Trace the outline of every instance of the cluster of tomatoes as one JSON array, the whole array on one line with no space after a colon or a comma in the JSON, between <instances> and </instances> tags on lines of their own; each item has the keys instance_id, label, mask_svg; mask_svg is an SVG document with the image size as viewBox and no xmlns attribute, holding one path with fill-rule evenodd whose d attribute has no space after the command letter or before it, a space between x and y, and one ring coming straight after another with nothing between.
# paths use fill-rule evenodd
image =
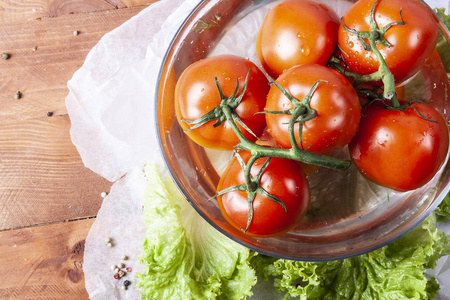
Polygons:
<instances>
[{"instance_id":1,"label":"cluster of tomatoes","mask_svg":"<svg viewBox=\"0 0 450 300\"><path fill-rule=\"evenodd\" d=\"M416 74L432 56L438 37L438 29L431 11L420 0L358 0L340 20L328 6L316 0L284 0L272 8L266 16L258 34L256 42L257 55L262 68L274 81L269 83L269 79L256 64L245 58L232 55L220 55L203 59L189 66L178 79L175 94L175 109L179 123L189 137L203 147L224 150L235 150L235 156L221 177L217 190L218 204L225 218L234 226L251 235L260 236L272 236L282 234L296 227L307 211L310 203L310 193L307 174L316 169L315 165L341 169L348 168L349 163L332 158L330 154L344 147L348 147L352 161L364 177L380 185L399 191L413 190L429 182L446 159L449 143L449 132L446 123L440 113L430 105L415 99L400 100L399 84Z\"/></svg>"}]
</instances>

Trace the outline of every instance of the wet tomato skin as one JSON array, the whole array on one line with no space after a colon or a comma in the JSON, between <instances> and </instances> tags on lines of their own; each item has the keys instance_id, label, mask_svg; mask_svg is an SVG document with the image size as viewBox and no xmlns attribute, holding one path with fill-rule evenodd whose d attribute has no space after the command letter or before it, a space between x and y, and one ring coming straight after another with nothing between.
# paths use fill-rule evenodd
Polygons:
<instances>
[{"instance_id":1,"label":"wet tomato skin","mask_svg":"<svg viewBox=\"0 0 450 300\"><path fill-rule=\"evenodd\" d=\"M449 135L447 126L441 115L429 105L417 102L413 102L410 107L402 111L385 108L382 102L377 102L370 105L363 113L360 124L360 129L349 145L349 149L352 161L363 176L369 180L383 186L402 192L417 189L430 181L445 161L449 144ZM416 110L429 119L438 122L432 122L420 116Z\"/></svg>"},{"instance_id":2,"label":"wet tomato skin","mask_svg":"<svg viewBox=\"0 0 450 300\"><path fill-rule=\"evenodd\" d=\"M175 111L178 122L188 136L196 143L206 148L222 150L232 150L239 140L228 121L217 127L212 127L217 121L211 121L195 129L188 130L191 126L182 120L193 121L201 117L220 104L221 100L215 79L216 77L225 96L229 97L234 93L238 79L240 92L244 85L247 74L250 70L246 91L241 102L235 112L257 137L262 134L266 126L264 115L255 113L263 111L266 100L266 95L269 89L269 83L262 71L252 62L244 58L232 55L219 55L197 61L184 70L177 82L175 92ZM254 141L255 137L239 125L240 129L249 140Z\"/></svg>"},{"instance_id":3,"label":"wet tomato skin","mask_svg":"<svg viewBox=\"0 0 450 300\"><path fill-rule=\"evenodd\" d=\"M270 10L266 16L262 25L259 30L256 42L256 51L259 60L269 75L276 79L283 71L298 64L311 64L316 63L325 65L329 59L337 45L337 33L339 26L339 19L333 10L329 8L324 4L317 1L307 0L288 0L281 2Z\"/></svg>"},{"instance_id":4,"label":"wet tomato skin","mask_svg":"<svg viewBox=\"0 0 450 300\"><path fill-rule=\"evenodd\" d=\"M361 107L358 96L348 80L336 70L318 64L314 65L299 65L286 71L275 81L290 94L299 100L303 100L309 92L316 81L321 80L311 99L310 107L316 111L317 116L313 119L305 122L303 128L302 139L303 147L308 151L321 154L327 154L337 150L349 143L357 131L360 118ZM292 115L286 114L276 114L266 113L266 120L269 132L283 148L291 148L287 123ZM266 111L283 111L293 108L292 102L273 84L267 97ZM300 146L298 123L294 127L297 142Z\"/></svg>"},{"instance_id":5,"label":"wet tomato skin","mask_svg":"<svg viewBox=\"0 0 450 300\"><path fill-rule=\"evenodd\" d=\"M380 0L375 9L375 21L380 29L392 22L401 21L400 13L406 25L395 25L389 28L384 36L391 47L381 45L377 46L397 82L403 81L415 74L434 50L438 39L438 30L436 22L430 9L420 0ZM338 32L338 43L342 53L342 57L347 65L349 70L362 75L370 74L378 70L379 64L374 52L365 50L357 36L349 32L341 25ZM348 28L358 31L370 31L370 12L376 0L358 0L345 14L342 21Z\"/></svg>"},{"instance_id":6,"label":"wet tomato skin","mask_svg":"<svg viewBox=\"0 0 450 300\"><path fill-rule=\"evenodd\" d=\"M281 158L272 158L261 178L261 187L269 193L284 202L287 208L287 213L281 205L261 195L257 195L253 203L253 219L246 233L253 236L267 237L280 235L288 231L297 226L309 207L310 201L310 194L309 185L305 175L299 165L294 161ZM247 198L247 193L243 191L233 191L218 197L218 201L219 207L224 217L231 225L240 230L244 231L247 226L248 214L249 210ZM239 185L245 183L243 171L236 158L234 158L220 179L217 191L233 186ZM256 175L267 158L260 158L253 166L251 172L254 177ZM251 154L245 151L240 154L244 161L247 162Z\"/></svg>"}]
</instances>

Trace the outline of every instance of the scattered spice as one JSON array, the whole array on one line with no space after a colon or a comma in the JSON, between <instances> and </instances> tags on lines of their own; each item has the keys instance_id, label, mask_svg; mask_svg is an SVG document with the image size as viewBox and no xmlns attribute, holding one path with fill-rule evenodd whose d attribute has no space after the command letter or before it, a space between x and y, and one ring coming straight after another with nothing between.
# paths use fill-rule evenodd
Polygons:
<instances>
[{"instance_id":1,"label":"scattered spice","mask_svg":"<svg viewBox=\"0 0 450 300\"><path fill-rule=\"evenodd\" d=\"M118 270L120 271L118 273L120 278L126 275L126 272L122 270Z\"/></svg>"},{"instance_id":2,"label":"scattered spice","mask_svg":"<svg viewBox=\"0 0 450 300\"><path fill-rule=\"evenodd\" d=\"M38 48L39 47L35 46L31 49L34 51L36 51Z\"/></svg>"},{"instance_id":3,"label":"scattered spice","mask_svg":"<svg viewBox=\"0 0 450 300\"><path fill-rule=\"evenodd\" d=\"M4 60L7 60L12 56L8 53L4 52L1 54L1 58Z\"/></svg>"},{"instance_id":4,"label":"scattered spice","mask_svg":"<svg viewBox=\"0 0 450 300\"><path fill-rule=\"evenodd\" d=\"M126 265L122 262L118 263L120 264L115 265L111 265L110 267L114 272L114 276L113 274L114 279L119 280L123 277L132 272L132 268L130 267L126 267ZM127 280L124 280L121 286L122 289L125 290L131 285L131 281ZM112 247L112 243L113 241L111 237L107 237L106 236L105 241L109 247ZM126 255L122 255L120 260L127 260L130 258Z\"/></svg>"},{"instance_id":5,"label":"scattered spice","mask_svg":"<svg viewBox=\"0 0 450 300\"><path fill-rule=\"evenodd\" d=\"M72 33L76 36L79 35L80 32L77 30Z\"/></svg>"},{"instance_id":6,"label":"scattered spice","mask_svg":"<svg viewBox=\"0 0 450 300\"><path fill-rule=\"evenodd\" d=\"M110 248L114 247L112 246L114 245L110 242L106 244L108 245L107 246Z\"/></svg>"},{"instance_id":7,"label":"scattered spice","mask_svg":"<svg viewBox=\"0 0 450 300\"><path fill-rule=\"evenodd\" d=\"M14 99L18 100L18 99L22 98L22 93L19 91L17 91L14 95Z\"/></svg>"},{"instance_id":8,"label":"scattered spice","mask_svg":"<svg viewBox=\"0 0 450 300\"><path fill-rule=\"evenodd\" d=\"M49 111L48 113L47 111L47 116L49 117L53 116L53 112Z\"/></svg>"},{"instance_id":9,"label":"scattered spice","mask_svg":"<svg viewBox=\"0 0 450 300\"><path fill-rule=\"evenodd\" d=\"M108 195L107 194L106 192L102 192L101 195L102 198L104 198Z\"/></svg>"}]
</instances>

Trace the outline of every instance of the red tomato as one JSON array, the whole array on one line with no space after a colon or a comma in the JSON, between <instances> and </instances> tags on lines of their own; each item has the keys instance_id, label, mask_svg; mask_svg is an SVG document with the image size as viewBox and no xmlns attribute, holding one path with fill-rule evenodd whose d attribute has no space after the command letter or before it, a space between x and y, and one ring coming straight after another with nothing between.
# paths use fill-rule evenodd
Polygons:
<instances>
[{"instance_id":1,"label":"red tomato","mask_svg":"<svg viewBox=\"0 0 450 300\"><path fill-rule=\"evenodd\" d=\"M382 102L377 102L372 104L365 110L360 123L360 129L350 144L349 148L352 160L361 174L371 181L383 186L399 191L407 191L419 188L431 180L443 163L447 154L449 143L449 135L446 124L441 115L429 105L417 102L413 102L410 107L403 110L386 109ZM418 111L429 120L419 115Z\"/></svg>"},{"instance_id":2,"label":"red tomato","mask_svg":"<svg viewBox=\"0 0 450 300\"><path fill-rule=\"evenodd\" d=\"M264 110L266 95L269 89L268 80L253 62L241 57L230 55L220 55L198 61L189 66L182 74L178 80L175 92L175 111L179 123L189 137L198 144L207 148L223 150L231 150L240 141L227 121L214 129L213 125L218 121L211 121L195 129L188 130L191 126L183 120L194 121L221 104L221 98L215 80L216 76L225 97L230 97L235 91L238 79L240 92L244 85L247 74L250 71L247 87L241 102L235 111L244 124L257 136L261 134L266 126L264 115L254 113ZM240 129L248 139L254 141L255 137L238 124Z\"/></svg>"},{"instance_id":3,"label":"red tomato","mask_svg":"<svg viewBox=\"0 0 450 300\"><path fill-rule=\"evenodd\" d=\"M375 20L379 28L383 28L393 22L401 21L401 15L406 25L394 25L385 33L384 37L392 46L388 47L378 44L378 48L392 73L396 81L403 81L416 73L431 54L435 48L438 37L438 30L436 22L430 9L420 0L380 0L375 9ZM338 40L339 46L342 51L342 57L348 66L349 70L362 75L370 74L377 71L379 67L379 63L373 51L366 51L356 35L349 33L341 24L338 34ZM342 20L347 28L358 31L370 31L370 11L377 0L359 0L347 11Z\"/></svg>"},{"instance_id":4,"label":"red tomato","mask_svg":"<svg viewBox=\"0 0 450 300\"><path fill-rule=\"evenodd\" d=\"M259 31L256 43L256 50L258 58L269 75L276 79L283 71L293 66L300 64L326 64L335 49L337 45L337 33L339 26L339 19L333 10L329 9L326 5L317 1L309 0L288 0L282 2L271 9L267 15Z\"/></svg>"},{"instance_id":5,"label":"red tomato","mask_svg":"<svg viewBox=\"0 0 450 300\"><path fill-rule=\"evenodd\" d=\"M250 235L268 237L282 234L297 226L309 207L310 201L310 194L309 185L307 180L299 165L294 161L281 158L272 158L261 176L260 186L267 192L282 201L288 210L286 211L282 205L260 194L256 195L252 205L253 213L253 217L246 233ZM232 191L217 197L218 201L219 207L226 220L233 226L244 231L247 227L249 208L247 197L247 192L241 191ZM227 188L245 183L244 174L243 169L235 157L225 171L220 180L217 189L218 192ZM256 176L268 158L259 158L252 167L251 172L252 176ZM243 151L240 155L246 163L251 156L249 152Z\"/></svg>"},{"instance_id":6,"label":"red tomato","mask_svg":"<svg viewBox=\"0 0 450 300\"><path fill-rule=\"evenodd\" d=\"M321 80L311 99L310 107L316 111L316 117L304 123L303 127L302 142L304 149L315 153L326 154L334 151L348 144L355 134L358 128L361 108L357 94L349 82L342 74L335 70L321 65L302 65L291 68L285 72L275 81L290 94L299 100L303 100L310 91L316 81ZM281 146L287 148L291 147L288 130L288 124L291 114L276 114L266 113L266 120L269 132L278 142ZM273 84L267 98L265 111L283 111L293 108L292 102ZM294 129L299 146L300 142L298 131L299 124L295 124Z\"/></svg>"}]
</instances>

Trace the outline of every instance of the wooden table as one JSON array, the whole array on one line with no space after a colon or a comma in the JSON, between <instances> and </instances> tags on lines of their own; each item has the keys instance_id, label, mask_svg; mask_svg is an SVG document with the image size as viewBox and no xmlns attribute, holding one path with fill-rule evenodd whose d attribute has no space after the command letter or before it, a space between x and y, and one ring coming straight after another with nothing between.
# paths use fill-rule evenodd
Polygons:
<instances>
[{"instance_id":1,"label":"wooden table","mask_svg":"<svg viewBox=\"0 0 450 300\"><path fill-rule=\"evenodd\" d=\"M110 191L111 183L85 168L77 151L70 141L70 122L65 105L65 98L68 94L67 83L75 71L81 67L89 51L103 35L115 28L157 0L0 0L0 53L10 53L10 59L0 59L0 285L0 299L87 299L88 295L84 287L83 262L84 242L102 202L101 193ZM18 91L22 92L20 98L16 96Z\"/></svg>"}]
</instances>

